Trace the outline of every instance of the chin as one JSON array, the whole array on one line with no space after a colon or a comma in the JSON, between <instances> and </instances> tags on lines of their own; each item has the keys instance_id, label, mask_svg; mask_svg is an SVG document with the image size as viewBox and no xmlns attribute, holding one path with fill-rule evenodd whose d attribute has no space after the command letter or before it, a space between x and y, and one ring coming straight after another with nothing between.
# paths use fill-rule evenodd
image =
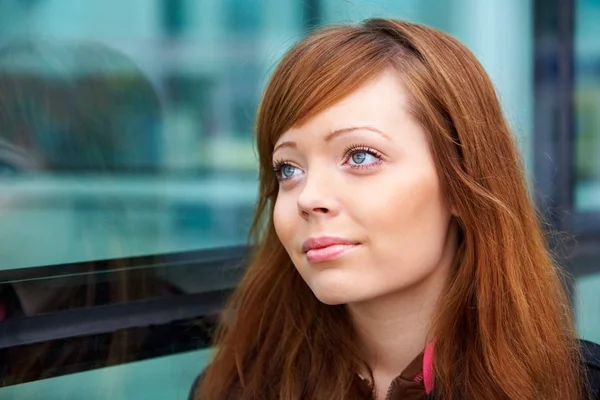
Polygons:
<instances>
[{"instance_id":1,"label":"chin","mask_svg":"<svg viewBox=\"0 0 600 400\"><path fill-rule=\"evenodd\" d=\"M317 300L326 305L332 306L365 303L387 298L412 290L422 284L428 277L428 275L415 277L412 276L404 282L392 282L396 285L390 285L389 279L387 280L378 277L374 277L364 273L354 273L343 268L330 268L304 275L305 282Z\"/></svg>"},{"instance_id":2,"label":"chin","mask_svg":"<svg viewBox=\"0 0 600 400\"><path fill-rule=\"evenodd\" d=\"M357 278L343 269L331 268L303 277L306 283L316 298L324 304L333 306L360 301L364 291L364 287Z\"/></svg>"},{"instance_id":3,"label":"chin","mask_svg":"<svg viewBox=\"0 0 600 400\"><path fill-rule=\"evenodd\" d=\"M312 291L316 298L323 304L332 306L346 304L358 301L357 296L351 296L352 290L347 290L337 287L336 288L324 287L323 286L318 288L311 288Z\"/></svg>"}]
</instances>

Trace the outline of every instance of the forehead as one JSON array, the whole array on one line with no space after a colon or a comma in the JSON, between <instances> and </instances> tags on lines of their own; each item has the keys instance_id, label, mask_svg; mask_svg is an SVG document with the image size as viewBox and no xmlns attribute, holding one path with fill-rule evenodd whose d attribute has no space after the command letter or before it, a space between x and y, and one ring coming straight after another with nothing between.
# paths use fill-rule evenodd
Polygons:
<instances>
[{"instance_id":1,"label":"forehead","mask_svg":"<svg viewBox=\"0 0 600 400\"><path fill-rule=\"evenodd\" d=\"M311 118L302 125L291 128L283 133L278 139L275 146L286 140L297 140L309 131L325 136L332 131L357 126L374 126L381 130L391 131L404 118L408 117L407 109L408 99L408 94L404 87L398 73L392 70L387 70L368 81L358 89L343 99Z\"/></svg>"}]
</instances>

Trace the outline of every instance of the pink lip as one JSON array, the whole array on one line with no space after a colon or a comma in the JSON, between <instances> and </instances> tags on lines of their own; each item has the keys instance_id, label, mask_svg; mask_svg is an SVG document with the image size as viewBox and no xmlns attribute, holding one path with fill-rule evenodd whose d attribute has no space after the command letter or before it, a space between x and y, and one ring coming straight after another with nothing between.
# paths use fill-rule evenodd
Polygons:
<instances>
[{"instance_id":1,"label":"pink lip","mask_svg":"<svg viewBox=\"0 0 600 400\"><path fill-rule=\"evenodd\" d=\"M357 242L337 237L321 236L323 237L311 238L305 241L302 247L302 249L310 263L316 263L330 261L337 259L358 246Z\"/></svg>"}]
</instances>

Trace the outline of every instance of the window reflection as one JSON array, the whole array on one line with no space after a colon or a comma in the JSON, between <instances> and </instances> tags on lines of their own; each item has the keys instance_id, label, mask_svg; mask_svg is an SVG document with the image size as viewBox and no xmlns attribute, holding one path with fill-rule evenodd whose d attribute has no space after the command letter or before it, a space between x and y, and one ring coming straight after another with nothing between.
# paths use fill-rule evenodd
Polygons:
<instances>
[{"instance_id":1,"label":"window reflection","mask_svg":"<svg viewBox=\"0 0 600 400\"><path fill-rule=\"evenodd\" d=\"M186 251L244 244L256 195L256 163L251 134L260 90L277 58L307 31L323 23L346 22L377 15L421 21L449 31L470 44L487 65L518 124L518 131L527 143L530 105L530 1L486 2L399 0L366 1L310 0L297 1L261 0L52 0L18 1L0 1L0 39L6 44L0 47L0 170L0 269L7 277L12 270L19 271L19 279L4 279L0 288L0 319L7 323L38 316L65 315L67 310L92 310L116 304L134 304L155 299L178 300L190 295L234 286L237 275L225 273L220 265L179 265ZM209 317L27 346L0 351L0 377L5 385L206 347L214 321ZM187 358L188 382L178 381L169 363L178 357L157 358L151 369L140 368L140 363L125 365L127 373L112 375L94 388L98 375L74 374L69 386L52 379L3 390L0 394L15 393L15 398L35 399L55 390L57 398L90 399L121 398L176 398L185 395L206 360ZM35 267L52 265L41 278ZM77 263L77 273L71 273L66 263ZM156 375L161 390L148 383ZM126 393L119 385L124 382L133 389Z\"/></svg>"},{"instance_id":2,"label":"window reflection","mask_svg":"<svg viewBox=\"0 0 600 400\"><path fill-rule=\"evenodd\" d=\"M126 56L104 45L85 42L18 41L0 48L0 94L1 158L3 185L2 217L0 255L5 268L16 268L72 261L77 254L82 259L100 259L111 253L101 247L119 246L118 239L127 234L129 215L139 205L115 195L109 197L85 194L85 189L98 184L117 185L116 175L136 173L154 174L158 171L157 132L161 116L160 101L150 82ZM158 203L155 199L144 206L156 209ZM25 245L32 251L23 251Z\"/></svg>"},{"instance_id":3,"label":"window reflection","mask_svg":"<svg viewBox=\"0 0 600 400\"><path fill-rule=\"evenodd\" d=\"M593 0L577 0L576 5L575 54L575 107L576 127L575 140L575 164L576 180L574 201L577 211L590 212L600 211L600 39L600 2Z\"/></svg>"},{"instance_id":4,"label":"window reflection","mask_svg":"<svg viewBox=\"0 0 600 400\"><path fill-rule=\"evenodd\" d=\"M130 226L138 208L159 209L160 199L152 197L141 202L128 202L115 192L108 196L100 192L90 194L80 189L101 183L108 187L117 183L120 175L133 173L154 176L159 172L157 150L157 130L161 117L160 101L151 83L125 55L104 45L79 41L62 42L20 41L0 47L0 172L3 186L0 229L2 236L0 257L6 269L37 265L67 258L70 253L77 252L88 261L74 274L52 277L26 277L0 285L0 317L2 321L70 310L164 298L184 294L180 287L151 268L131 269L128 260L94 261L110 253L109 246L124 246L123 238L137 233ZM131 329L105 334L17 347L0 352L2 385L23 382L80 370L83 362L97 367L117 364L138 359L141 354L172 346L172 340L183 340L179 324ZM157 230L158 219L143 221L145 231ZM187 327L186 335L202 335L203 329ZM92 245L96 247L91 252L85 248Z\"/></svg>"},{"instance_id":5,"label":"window reflection","mask_svg":"<svg viewBox=\"0 0 600 400\"><path fill-rule=\"evenodd\" d=\"M2 215L0 253L4 269L179 251L244 242L253 204L255 183L253 179L204 173L202 179L174 175L169 165L178 164L168 158L171 136L178 136L177 127L172 134L162 132L164 108L151 82L127 56L104 44L72 41L18 41L0 48L0 182L3 186ZM173 116L180 115L179 126L186 120L202 122L208 130L212 121L209 94L211 84L205 80L174 75L167 92L178 111L170 111L170 124L174 125ZM195 122L184 128L187 135L196 133L190 129L202 127ZM215 150L207 145L207 150L197 147L208 159ZM32 251L22 251L24 242Z\"/></svg>"}]
</instances>

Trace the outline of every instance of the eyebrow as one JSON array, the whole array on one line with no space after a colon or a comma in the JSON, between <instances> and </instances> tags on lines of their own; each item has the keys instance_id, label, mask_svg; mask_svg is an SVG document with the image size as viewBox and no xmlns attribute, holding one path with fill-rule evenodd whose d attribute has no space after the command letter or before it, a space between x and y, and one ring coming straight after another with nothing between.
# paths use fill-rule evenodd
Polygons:
<instances>
[{"instance_id":1,"label":"eyebrow","mask_svg":"<svg viewBox=\"0 0 600 400\"><path fill-rule=\"evenodd\" d=\"M329 142L339 136L359 130L365 130L373 132L380 135L386 139L390 140L389 136L384 133L378 129L371 126L359 126L355 127L350 127L338 129L332 131L324 138L325 142ZM292 141L284 141L276 146L273 150L273 154L277 150L285 147L296 148L297 146L296 142Z\"/></svg>"}]
</instances>

